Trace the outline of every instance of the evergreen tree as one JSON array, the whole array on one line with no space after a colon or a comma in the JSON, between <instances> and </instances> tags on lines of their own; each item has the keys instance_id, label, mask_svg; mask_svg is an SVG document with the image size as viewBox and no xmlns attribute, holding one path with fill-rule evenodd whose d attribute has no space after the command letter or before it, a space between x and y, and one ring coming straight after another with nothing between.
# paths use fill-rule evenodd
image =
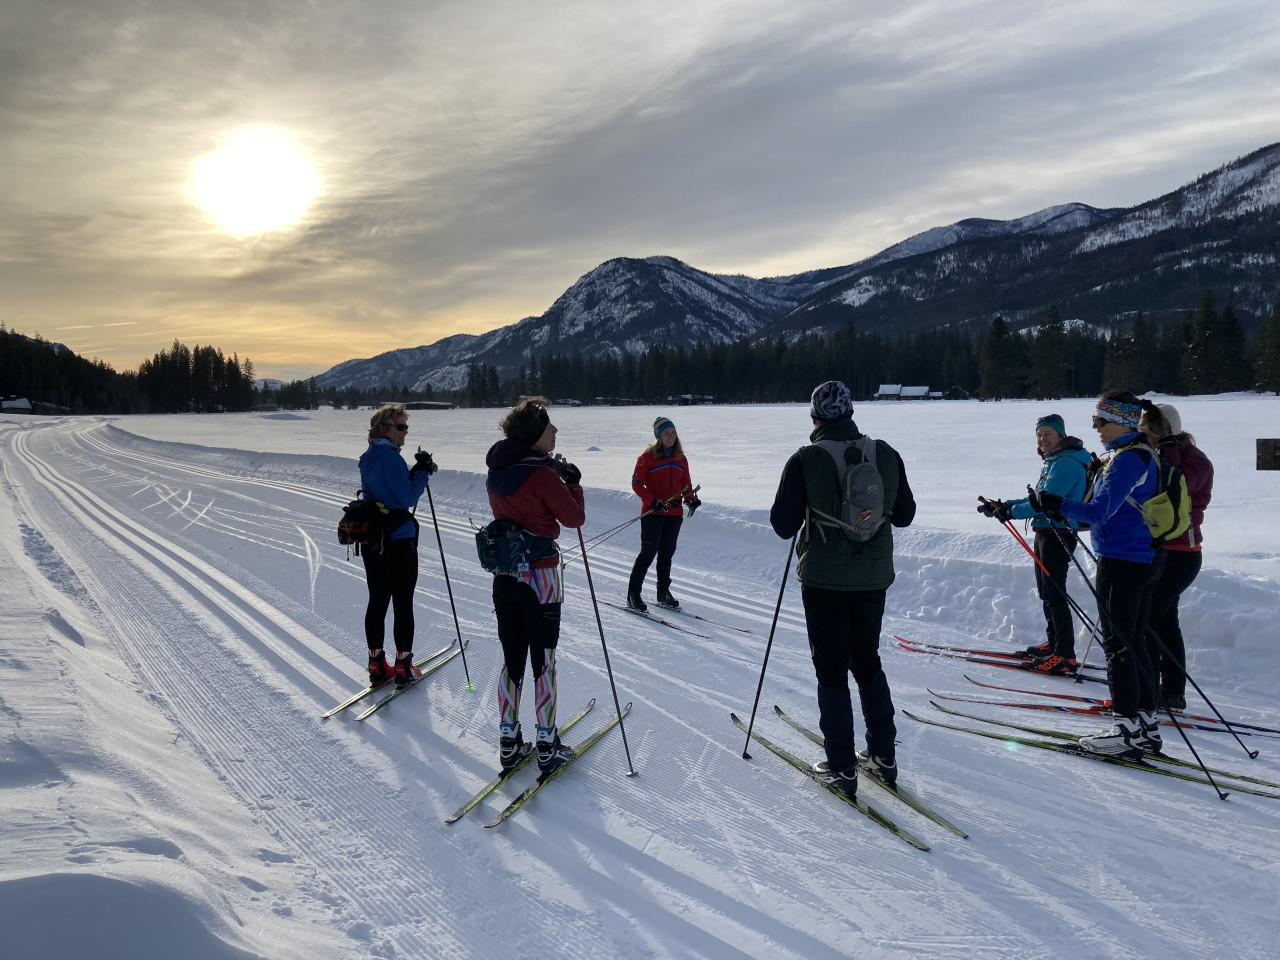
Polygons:
<instances>
[{"instance_id":1,"label":"evergreen tree","mask_svg":"<svg viewBox=\"0 0 1280 960\"><path fill-rule=\"evenodd\" d=\"M1036 332L1031 342L1029 352L1030 362L1029 395L1037 399L1059 398L1066 393L1069 376L1068 359L1066 349L1066 331L1060 319L1041 326ZM1057 311L1054 307L1051 315L1057 317Z\"/></svg>"},{"instance_id":2,"label":"evergreen tree","mask_svg":"<svg viewBox=\"0 0 1280 960\"><path fill-rule=\"evenodd\" d=\"M1022 396L1023 371L1025 367L1025 347L1020 337L1010 332L1003 316L996 315L986 336L983 340L979 360L979 395L983 400Z\"/></svg>"},{"instance_id":3,"label":"evergreen tree","mask_svg":"<svg viewBox=\"0 0 1280 960\"><path fill-rule=\"evenodd\" d=\"M1253 353L1255 360L1256 390L1280 392L1280 302L1277 303L1272 312L1259 331L1253 345Z\"/></svg>"}]
</instances>

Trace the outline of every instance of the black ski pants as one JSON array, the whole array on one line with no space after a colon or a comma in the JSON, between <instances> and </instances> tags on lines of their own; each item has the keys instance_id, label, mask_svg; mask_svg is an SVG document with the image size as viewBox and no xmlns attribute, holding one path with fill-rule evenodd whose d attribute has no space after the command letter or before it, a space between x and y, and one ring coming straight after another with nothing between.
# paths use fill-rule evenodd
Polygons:
<instances>
[{"instance_id":1,"label":"black ski pants","mask_svg":"<svg viewBox=\"0 0 1280 960\"><path fill-rule=\"evenodd\" d=\"M670 589L672 559L676 551L678 538L683 519L681 515L663 515L651 514L641 518L641 550L634 563L629 582L629 593L640 594L650 566L656 555L657 561L657 590L659 595Z\"/></svg>"},{"instance_id":2,"label":"black ski pants","mask_svg":"<svg viewBox=\"0 0 1280 960\"><path fill-rule=\"evenodd\" d=\"M1187 680L1185 664L1186 658L1185 643L1179 620L1179 601L1182 594L1197 577L1202 565L1202 552L1167 549L1165 553L1165 568L1153 590L1150 615L1150 625L1163 647L1155 645L1152 658L1159 663L1162 697L1184 697Z\"/></svg>"},{"instance_id":3,"label":"black ski pants","mask_svg":"<svg viewBox=\"0 0 1280 960\"><path fill-rule=\"evenodd\" d=\"M499 637L508 674L516 684L522 684L526 662L530 663L535 681L541 676L546 666L544 651L556 648L560 630L562 603L541 604L533 588L512 575L494 576L492 593Z\"/></svg>"},{"instance_id":4,"label":"black ski pants","mask_svg":"<svg viewBox=\"0 0 1280 960\"><path fill-rule=\"evenodd\" d=\"M417 537L387 540L381 554L376 553L376 546L370 545L362 550L369 595L364 622L367 644L370 649L382 649L384 645L386 613L389 605L393 607L393 636L398 653L412 650L415 626L413 608L413 597L418 577Z\"/></svg>"},{"instance_id":5,"label":"black ski pants","mask_svg":"<svg viewBox=\"0 0 1280 960\"><path fill-rule=\"evenodd\" d=\"M841 591L802 585L802 593L810 649L817 679L820 720L828 763L833 770L846 770L856 764L853 712L848 680L851 672L857 685L866 733L867 749L875 756L893 762L895 755L894 709L888 683L877 652L887 591Z\"/></svg>"},{"instance_id":6,"label":"black ski pants","mask_svg":"<svg viewBox=\"0 0 1280 960\"><path fill-rule=\"evenodd\" d=\"M1066 593L1066 581L1078 535L1070 530L1042 530L1035 533L1034 550L1041 563L1035 565L1036 584L1046 621L1046 636L1052 653L1069 659L1075 657L1075 629L1072 612Z\"/></svg>"},{"instance_id":7,"label":"black ski pants","mask_svg":"<svg viewBox=\"0 0 1280 960\"><path fill-rule=\"evenodd\" d=\"M1107 671L1114 716L1136 718L1139 710L1152 712L1156 705L1153 665L1147 631L1153 588L1163 569L1164 549L1157 549L1151 563L1146 563L1101 557L1097 563L1096 585L1103 647L1107 657Z\"/></svg>"}]
</instances>

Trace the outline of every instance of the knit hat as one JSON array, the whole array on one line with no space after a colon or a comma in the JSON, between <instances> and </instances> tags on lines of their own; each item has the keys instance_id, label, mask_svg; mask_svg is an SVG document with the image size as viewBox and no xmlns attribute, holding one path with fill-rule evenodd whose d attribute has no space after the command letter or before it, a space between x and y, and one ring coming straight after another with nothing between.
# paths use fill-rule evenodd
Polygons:
<instances>
[{"instance_id":1,"label":"knit hat","mask_svg":"<svg viewBox=\"0 0 1280 960\"><path fill-rule=\"evenodd\" d=\"M1065 438L1066 434L1064 420L1059 414L1049 414L1041 417L1037 420L1035 425L1037 429L1043 426L1047 426L1053 428L1061 436Z\"/></svg>"},{"instance_id":2,"label":"knit hat","mask_svg":"<svg viewBox=\"0 0 1280 960\"><path fill-rule=\"evenodd\" d=\"M1170 404L1156 404L1168 425L1170 429L1170 435L1177 436L1183 432L1179 414L1175 407Z\"/></svg>"},{"instance_id":3,"label":"knit hat","mask_svg":"<svg viewBox=\"0 0 1280 960\"><path fill-rule=\"evenodd\" d=\"M810 416L816 420L831 420L852 415L851 393L843 382L833 380L825 382L814 389L811 397Z\"/></svg>"},{"instance_id":4,"label":"knit hat","mask_svg":"<svg viewBox=\"0 0 1280 960\"><path fill-rule=\"evenodd\" d=\"M674 425L671 420L661 415L654 420L653 427L654 436L657 438L667 429L674 429Z\"/></svg>"},{"instance_id":5,"label":"knit hat","mask_svg":"<svg viewBox=\"0 0 1280 960\"><path fill-rule=\"evenodd\" d=\"M542 436L550 422L546 409L540 406L529 404L517 413L509 416L504 428L506 435L532 448Z\"/></svg>"},{"instance_id":6,"label":"knit hat","mask_svg":"<svg viewBox=\"0 0 1280 960\"><path fill-rule=\"evenodd\" d=\"M1141 405L1128 403L1114 398L1103 397L1099 399L1095 412L1095 419L1112 422L1131 428L1136 429L1143 411Z\"/></svg>"}]
</instances>

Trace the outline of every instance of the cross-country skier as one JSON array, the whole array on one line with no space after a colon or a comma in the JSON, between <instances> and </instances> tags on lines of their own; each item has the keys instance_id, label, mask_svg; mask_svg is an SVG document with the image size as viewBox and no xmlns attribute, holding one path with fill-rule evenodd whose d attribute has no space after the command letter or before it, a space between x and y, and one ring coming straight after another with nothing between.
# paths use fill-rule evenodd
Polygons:
<instances>
[{"instance_id":1,"label":"cross-country skier","mask_svg":"<svg viewBox=\"0 0 1280 960\"><path fill-rule=\"evenodd\" d=\"M556 722L556 658L563 594L563 570L555 543L562 525L576 528L584 524L585 512L580 469L561 458L552 458L557 432L548 415L549 400L539 397L522 400L499 423L506 438L491 446L486 458L488 469L486 485L495 520L511 521L539 539L543 549L512 573L494 575L493 601L504 661L498 684L500 723L500 761L504 770L513 768L530 752L521 731L520 706L526 659L531 667L535 685L536 745L539 768L545 776L572 757L572 750L560 743Z\"/></svg>"},{"instance_id":2,"label":"cross-country skier","mask_svg":"<svg viewBox=\"0 0 1280 960\"><path fill-rule=\"evenodd\" d=\"M1152 650L1152 657L1159 662L1162 697L1170 709L1184 709L1186 705L1185 643L1179 620L1179 598L1196 578L1202 566L1201 522L1212 495L1213 464L1197 445L1193 436L1183 430L1178 410L1169 404L1153 404L1142 416L1139 425L1149 442L1169 464L1180 468L1185 476L1191 509L1191 526L1184 534L1165 543L1165 568L1154 588L1151 602L1150 625L1165 648Z\"/></svg>"},{"instance_id":3,"label":"cross-country skier","mask_svg":"<svg viewBox=\"0 0 1280 960\"><path fill-rule=\"evenodd\" d=\"M412 651L414 636L413 597L418 577L418 523L410 516L384 533L378 544L369 544L362 552L369 595L364 622L368 649L370 682L376 687L394 677L397 686L404 686L421 676L421 671L413 665ZM368 446L358 461L364 498L375 501L392 510L407 511L416 506L437 467L430 454L420 450L413 468L407 466L401 454L409 428L404 406L384 405L372 414L368 435ZM393 610L393 636L397 652L394 667L387 662L384 652L385 619L389 604Z\"/></svg>"},{"instance_id":4,"label":"cross-country skier","mask_svg":"<svg viewBox=\"0 0 1280 960\"><path fill-rule=\"evenodd\" d=\"M1148 679L1152 666L1146 634L1152 591L1164 565L1164 552L1153 540L1139 506L1155 494L1157 487L1156 461L1137 426L1144 407L1132 392L1112 390L1099 397L1092 423L1110 456L1097 479L1089 503L1068 500L1049 492L1034 492L1030 498L1032 505L1047 516L1089 522L1092 547L1098 559L1095 581L1103 646L1106 656L1114 722L1106 731L1079 739L1081 747L1093 752L1140 759L1144 751L1158 751L1162 744L1155 708L1155 687Z\"/></svg>"},{"instance_id":5,"label":"cross-country skier","mask_svg":"<svg viewBox=\"0 0 1280 960\"><path fill-rule=\"evenodd\" d=\"M890 689L877 652L887 590L895 578L891 526L907 527L915 517L916 507L900 455L882 439L873 441L876 468L883 482L883 523L870 539L858 543L846 537L839 528L820 518L841 516L842 493L835 452L819 445L832 440L849 463L852 453L847 449L864 437L852 419L851 393L843 382L829 381L818 386L811 396L812 443L791 456L785 465L770 515L771 526L781 538L799 533L797 575L801 583L810 649L817 679L817 697L827 759L814 766L821 778L852 798L856 793L859 758L889 783L897 781L894 711ZM866 735L866 751L856 751L852 705L848 681L851 671L857 685Z\"/></svg>"},{"instance_id":6,"label":"cross-country skier","mask_svg":"<svg viewBox=\"0 0 1280 960\"><path fill-rule=\"evenodd\" d=\"M1035 571L1036 584L1046 621L1046 642L1020 651L1033 658L1028 669L1052 675L1075 675L1077 668L1073 615L1066 595L1066 581L1078 535L1076 521L1053 520L1036 511L1027 497L1002 501L986 501L976 509L1003 522L1013 519L1030 519L1034 535ZM1063 418L1055 413L1039 417L1035 425L1036 448L1043 461L1035 490L1059 495L1067 500L1082 500L1085 492L1087 471L1091 458L1082 441L1073 436L1067 436Z\"/></svg>"},{"instance_id":7,"label":"cross-country skier","mask_svg":"<svg viewBox=\"0 0 1280 960\"><path fill-rule=\"evenodd\" d=\"M627 599L628 607L642 612L648 609L642 597L643 584L651 563L657 557L657 604L678 609L679 603L670 592L672 564L686 505L690 518L702 501L693 493L688 464L674 424L664 416L658 416L653 423L654 440L637 459L632 478L632 488L641 501L641 548L630 575Z\"/></svg>"}]
</instances>

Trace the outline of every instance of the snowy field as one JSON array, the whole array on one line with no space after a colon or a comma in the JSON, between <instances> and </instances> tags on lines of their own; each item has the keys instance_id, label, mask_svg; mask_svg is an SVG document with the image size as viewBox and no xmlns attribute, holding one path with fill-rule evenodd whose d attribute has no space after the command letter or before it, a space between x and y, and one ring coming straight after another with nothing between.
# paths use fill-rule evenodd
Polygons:
<instances>
[{"instance_id":1,"label":"snowy field","mask_svg":"<svg viewBox=\"0 0 1280 960\"><path fill-rule=\"evenodd\" d=\"M638 513L628 478L658 412L675 419L705 506L683 526L672 592L713 622L678 619L681 631L599 607L621 701L636 703L625 727L637 778L630 778L616 729L503 826L482 827L535 773L529 769L454 825L442 822L495 772L496 680L500 664L487 578L475 560L470 519L487 520L482 456L497 436L498 410L412 412L408 446L429 448L443 468L431 485L473 690L458 659L366 722L318 716L363 683L363 571L333 539L340 504L353 496L369 412L108 418L0 418L0 921L6 956L29 958L695 958L1277 958L1280 945L1280 800L1234 792L1222 803L1208 787L919 724L900 712L942 719L928 693L1033 701L972 686L965 679L1103 697L1106 689L902 651L891 637L1006 649L1039 641L1044 630L1028 558L1004 528L974 512L977 496L1016 497L1037 475L1033 420L1053 410L1095 451L1090 401L859 405L854 419L901 451L920 507L914 527L895 532L899 577L890 591L882 653L898 707L900 780L971 834L959 839L865 780L858 794L933 847L916 852L756 745L749 763L729 714L749 715L788 548L766 525L780 467L811 429L804 405L553 410L561 451L581 466L588 495L587 539ZM1254 470L1254 438L1280 435L1280 399L1242 396L1172 399L1216 467L1215 495L1205 521L1205 570L1182 603L1192 675L1233 720L1280 727L1275 619L1280 602L1280 474ZM756 729L810 760L821 752L773 717L774 703L816 728L814 684L795 579L786 587ZM599 635L581 563L571 564L559 660L561 719L595 696L589 731L613 711ZM417 607L419 653L442 647L456 632L426 498ZM1192 731L1193 742L1210 765L1280 783L1280 739L1252 735L1253 761L1225 733ZM639 536L634 525L590 553L596 593L620 603ZM975 715L1083 733L1104 725L1098 718L952 702ZM1171 728L1164 729L1170 754L1190 756ZM1073 574L1071 592L1092 611L1092 596Z\"/></svg>"}]
</instances>

